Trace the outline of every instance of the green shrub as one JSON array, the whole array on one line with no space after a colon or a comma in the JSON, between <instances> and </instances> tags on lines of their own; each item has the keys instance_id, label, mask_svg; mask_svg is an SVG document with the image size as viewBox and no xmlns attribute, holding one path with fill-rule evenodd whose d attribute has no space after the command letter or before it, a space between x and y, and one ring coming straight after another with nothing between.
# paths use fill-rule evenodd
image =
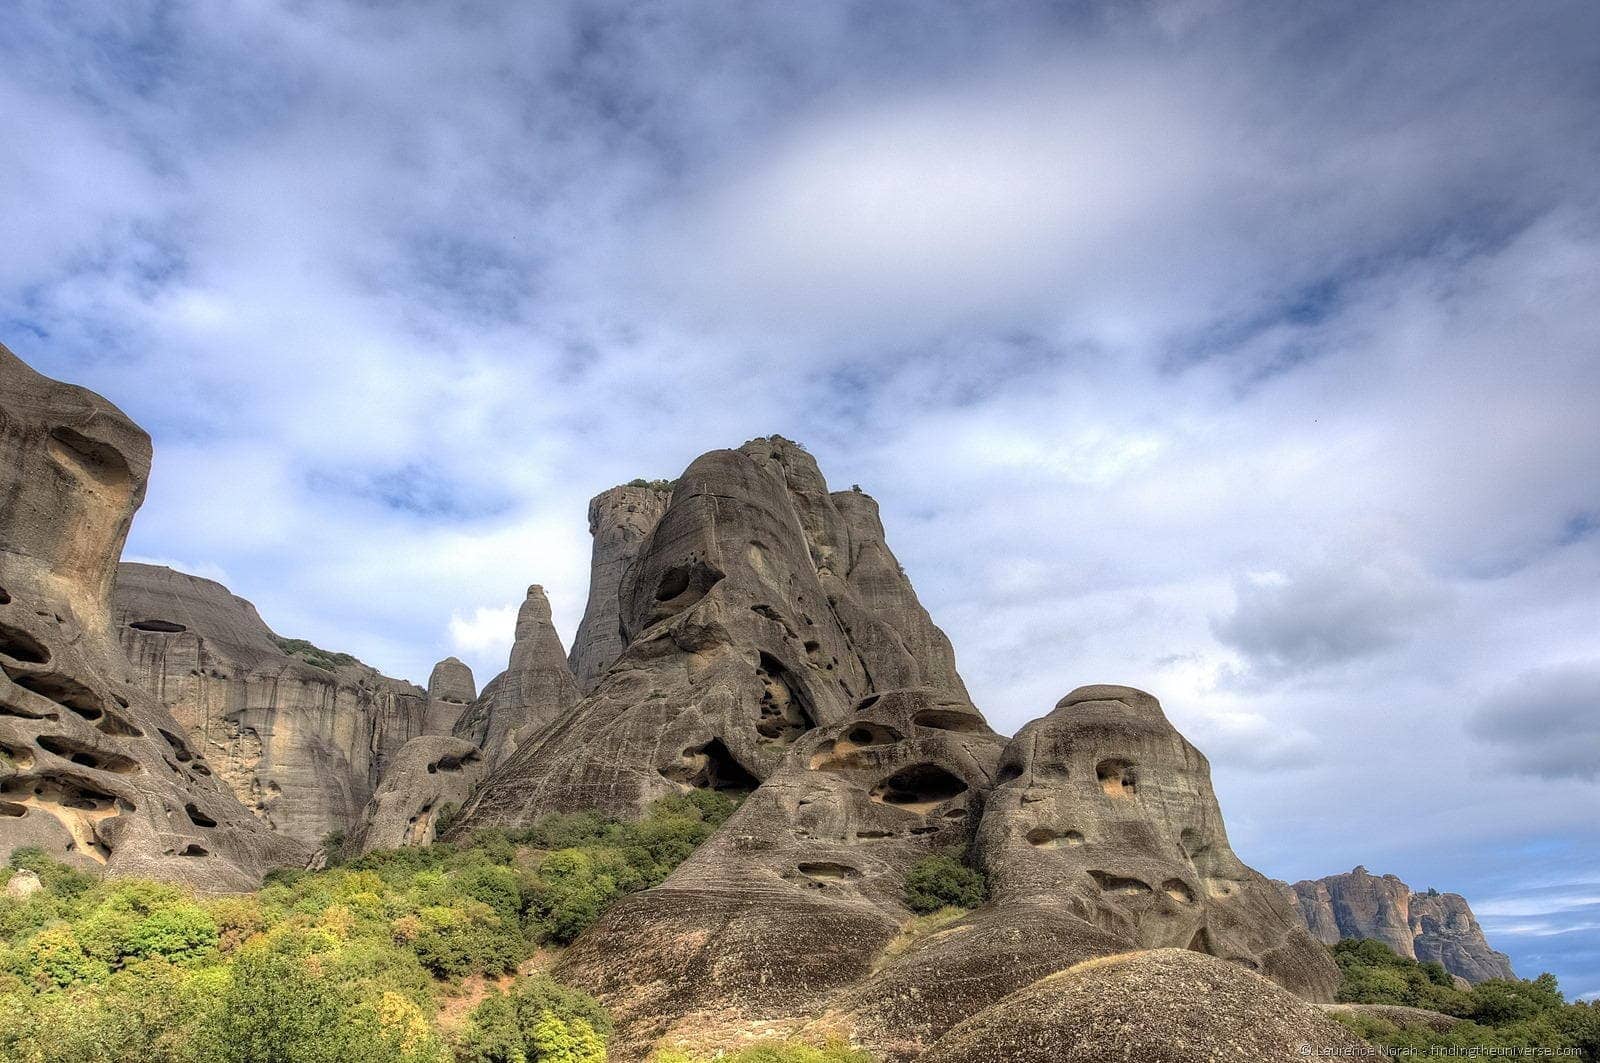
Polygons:
<instances>
[{"instance_id":1,"label":"green shrub","mask_svg":"<svg viewBox=\"0 0 1600 1063\"><path fill-rule=\"evenodd\" d=\"M769 1041L757 1043L735 1052L717 1055L714 1063L875 1063L872 1056L841 1042L833 1042L823 1046L817 1046L795 1041ZM698 1056L676 1051L667 1051L656 1056L656 1063L711 1063L710 1057Z\"/></svg>"},{"instance_id":2,"label":"green shrub","mask_svg":"<svg viewBox=\"0 0 1600 1063\"><path fill-rule=\"evenodd\" d=\"M930 914L944 907L973 908L982 904L987 896L986 882L981 874L950 856L941 854L926 858L915 865L906 876L904 891L905 902L912 911L922 915Z\"/></svg>"},{"instance_id":3,"label":"green shrub","mask_svg":"<svg viewBox=\"0 0 1600 1063\"><path fill-rule=\"evenodd\" d=\"M542 974L520 980L510 994L492 993L470 1013L457 1041L455 1055L459 1063L605 1063L605 1040L611 1029L610 1019L596 1001L581 992L560 986Z\"/></svg>"}]
</instances>

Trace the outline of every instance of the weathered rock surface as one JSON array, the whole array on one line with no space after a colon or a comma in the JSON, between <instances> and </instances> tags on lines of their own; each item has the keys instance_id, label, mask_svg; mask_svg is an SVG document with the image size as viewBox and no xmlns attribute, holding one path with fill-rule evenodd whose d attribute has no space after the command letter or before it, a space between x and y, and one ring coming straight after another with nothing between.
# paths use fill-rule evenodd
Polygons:
<instances>
[{"instance_id":1,"label":"weathered rock surface","mask_svg":"<svg viewBox=\"0 0 1600 1063\"><path fill-rule=\"evenodd\" d=\"M753 794L729 822L658 888L624 899L564 955L561 974L605 998L619 1020L622 1051L640 1050L660 1036L696 1048L696 1038L729 1025L743 1030L766 1023L802 1022L822 1011L830 995L869 976L876 960L910 915L902 900L906 873L917 861L945 847L964 848L980 808L981 794L992 782L1002 743L968 702L946 692L916 688L867 696L848 721L814 730L797 740L782 767Z\"/></svg>"},{"instance_id":2,"label":"weathered rock surface","mask_svg":"<svg viewBox=\"0 0 1600 1063\"><path fill-rule=\"evenodd\" d=\"M469 741L447 736L421 736L406 743L393 760L363 814L362 821L347 842L347 849L359 854L414 845L428 845L434 841L440 816L448 808L458 808L481 777L485 766L482 750Z\"/></svg>"},{"instance_id":3,"label":"weathered rock surface","mask_svg":"<svg viewBox=\"0 0 1600 1063\"><path fill-rule=\"evenodd\" d=\"M489 683L473 704L462 714L454 729L456 736L475 742L485 753L491 766L509 758L528 737L540 731L577 704L579 696L566 655L552 621L551 608L542 586L530 586L519 610L508 668Z\"/></svg>"},{"instance_id":4,"label":"weathered rock surface","mask_svg":"<svg viewBox=\"0 0 1600 1063\"><path fill-rule=\"evenodd\" d=\"M1508 957L1490 947L1466 900L1461 895L1434 891L1416 893L1394 875L1373 876L1362 866L1350 872L1282 887L1294 901L1311 934L1326 945L1345 939L1374 939L1383 942L1398 955L1424 962L1439 962L1451 973L1472 983L1515 977Z\"/></svg>"},{"instance_id":5,"label":"weathered rock surface","mask_svg":"<svg viewBox=\"0 0 1600 1063\"><path fill-rule=\"evenodd\" d=\"M270 867L305 862L307 847L273 833L244 809L161 704L136 682L111 630L112 590L118 556L144 493L151 460L150 438L114 406L89 391L42 377L0 346L0 753L0 855L35 844L68 862L118 873L180 879L210 890L252 888Z\"/></svg>"},{"instance_id":6,"label":"weathered rock surface","mask_svg":"<svg viewBox=\"0 0 1600 1063\"><path fill-rule=\"evenodd\" d=\"M190 746L207 757L214 771L264 824L283 835L314 844L331 831L354 829L388 764L406 742L436 726L450 725L465 706L434 699L415 685L390 678L344 654L331 654L276 636L249 603L218 583L157 566L125 563L118 568L115 603L117 633L137 680L170 710Z\"/></svg>"},{"instance_id":7,"label":"weathered rock surface","mask_svg":"<svg viewBox=\"0 0 1600 1063\"><path fill-rule=\"evenodd\" d=\"M460 718L477 698L475 678L469 666L455 657L448 657L435 665L430 675L428 686L430 712L426 732L430 734L451 734Z\"/></svg>"},{"instance_id":8,"label":"weathered rock surface","mask_svg":"<svg viewBox=\"0 0 1600 1063\"><path fill-rule=\"evenodd\" d=\"M525 823L547 812L590 809L613 815L637 816L653 800L691 786L750 788L779 769L789 748L813 727L845 722L857 702L874 691L931 686L969 705L948 641L926 615L885 544L873 501L858 492L829 493L813 459L795 444L775 437L703 455L678 480L668 507L628 567L619 592L621 635L628 646L589 696L495 770L467 808L464 827Z\"/></svg>"},{"instance_id":9,"label":"weathered rock surface","mask_svg":"<svg viewBox=\"0 0 1600 1063\"><path fill-rule=\"evenodd\" d=\"M5 895L11 899L23 901L44 888L41 879L35 872L28 870L18 870L12 874L6 883Z\"/></svg>"},{"instance_id":10,"label":"weathered rock surface","mask_svg":"<svg viewBox=\"0 0 1600 1063\"><path fill-rule=\"evenodd\" d=\"M926 1063L969 1063L1004 1060L1008 1063L1058 1063L1062 1060L1156 1063L1205 1063L1225 1059L1290 1061L1342 1053L1358 1054L1369 1046L1317 1008L1241 966L1183 949L1156 949L1091 960L1038 981L977 1014L950 1030L919 1058Z\"/></svg>"},{"instance_id":11,"label":"weathered rock surface","mask_svg":"<svg viewBox=\"0 0 1600 1063\"><path fill-rule=\"evenodd\" d=\"M589 529L594 541L587 606L572 646L569 662L581 694L588 694L598 685L600 678L626 647L621 625L620 597L626 571L638 555L639 549L666 510L671 494L671 486L665 483L620 485L592 498L588 510Z\"/></svg>"}]
</instances>

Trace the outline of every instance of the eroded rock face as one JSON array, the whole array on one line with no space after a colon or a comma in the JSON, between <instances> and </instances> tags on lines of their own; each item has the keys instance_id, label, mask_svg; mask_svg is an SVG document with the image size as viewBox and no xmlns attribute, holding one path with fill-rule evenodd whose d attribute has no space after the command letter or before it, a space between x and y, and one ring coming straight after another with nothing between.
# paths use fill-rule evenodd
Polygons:
<instances>
[{"instance_id":1,"label":"eroded rock face","mask_svg":"<svg viewBox=\"0 0 1600 1063\"><path fill-rule=\"evenodd\" d=\"M569 663L581 694L588 694L598 685L600 678L626 647L621 628L620 596L626 571L635 560L642 545L667 508L672 493L669 484L648 485L624 485L612 488L591 499L588 510L589 530L594 539L588 599L584 615L573 642Z\"/></svg>"},{"instance_id":2,"label":"eroded rock face","mask_svg":"<svg viewBox=\"0 0 1600 1063\"><path fill-rule=\"evenodd\" d=\"M431 699L420 687L388 677L346 655L321 653L279 638L264 623L253 605L215 582L157 566L126 563L119 567L115 603L117 633L138 682L170 709L188 745L206 756L217 774L262 822L280 834L314 844L332 831L354 828L390 761L411 738L452 722L464 706Z\"/></svg>"},{"instance_id":3,"label":"eroded rock face","mask_svg":"<svg viewBox=\"0 0 1600 1063\"><path fill-rule=\"evenodd\" d=\"M1286 888L1314 937L1328 945L1343 939L1376 939L1385 944L1398 955L1426 962L1440 962L1448 972L1472 983L1515 977L1508 957L1490 947L1466 900L1458 894L1432 892L1416 893L1394 875L1373 876L1362 866L1348 873L1298 882Z\"/></svg>"},{"instance_id":4,"label":"eroded rock face","mask_svg":"<svg viewBox=\"0 0 1600 1063\"><path fill-rule=\"evenodd\" d=\"M881 690L931 686L970 706L947 641L926 615L886 546L871 498L855 492L829 493L812 457L787 440L758 439L737 450L714 451L694 461L676 483L668 508L643 542L618 591L620 633L627 647L587 698L494 771L466 811L469 826L525 823L547 812L592 809L611 815L636 816L653 800L691 786L748 789L778 770L790 748L813 728L847 721L862 698Z\"/></svg>"},{"instance_id":5,"label":"eroded rock face","mask_svg":"<svg viewBox=\"0 0 1600 1063\"><path fill-rule=\"evenodd\" d=\"M460 718L477 698L475 679L469 666L455 657L448 657L435 665L430 675L428 686L428 696L430 703L430 715L426 731L430 734L451 734Z\"/></svg>"},{"instance_id":6,"label":"eroded rock face","mask_svg":"<svg viewBox=\"0 0 1600 1063\"><path fill-rule=\"evenodd\" d=\"M950 1030L919 1058L927 1063L970 1063L981 1060L1004 1060L1008 1063L1057 1063L1061 1060L1157 1063L1204 1063L1224 1059L1289 1061L1325 1055L1358 1054L1371 1047L1314 1006L1242 967L1188 950L1158 949L1087 961L1037 982L987 1008Z\"/></svg>"},{"instance_id":7,"label":"eroded rock face","mask_svg":"<svg viewBox=\"0 0 1600 1063\"><path fill-rule=\"evenodd\" d=\"M530 586L518 614L512 650L507 670L491 680L477 700L462 714L454 729L456 736L475 742L484 752L492 766L509 758L528 737L540 731L576 704L579 696L560 638L553 625L550 605L541 585Z\"/></svg>"},{"instance_id":8,"label":"eroded rock face","mask_svg":"<svg viewBox=\"0 0 1600 1063\"><path fill-rule=\"evenodd\" d=\"M485 766L482 750L469 741L448 736L425 736L412 739L398 752L366 808L361 823L349 840L346 848L358 854L406 846L431 844L435 839L441 814L452 808L458 808L481 777Z\"/></svg>"},{"instance_id":9,"label":"eroded rock face","mask_svg":"<svg viewBox=\"0 0 1600 1063\"><path fill-rule=\"evenodd\" d=\"M1000 908L1021 898L1059 908L1136 948L1188 948L1243 965L1312 1000L1331 1000L1338 976L1330 957L1308 934L1273 882L1243 864L1231 849L1211 784L1207 760L1171 726L1154 697L1128 687L1090 686L1069 693L1048 716L1024 726L1008 745L978 835L978 850Z\"/></svg>"},{"instance_id":10,"label":"eroded rock face","mask_svg":"<svg viewBox=\"0 0 1600 1063\"><path fill-rule=\"evenodd\" d=\"M250 889L270 867L305 862L309 851L291 839L275 836L243 808L162 705L134 681L110 627L114 570L134 512L143 497L151 459L150 439L114 406L88 391L41 377L0 346L0 753L0 856L25 845L38 845L67 862L121 873L184 880L206 890Z\"/></svg>"},{"instance_id":11,"label":"eroded rock face","mask_svg":"<svg viewBox=\"0 0 1600 1063\"><path fill-rule=\"evenodd\" d=\"M880 953L911 915L902 902L906 872L919 860L944 848L965 848L1003 744L966 700L942 691L915 689L868 695L844 722L815 729L796 741L781 768L756 790L731 820L658 888L622 900L561 959L561 975L607 999L619 1021L622 1050L642 1048L658 1036L691 1047L712 1047L696 1040L730 1022L744 1030L765 1023L801 1023L820 1012L831 995L868 977Z\"/></svg>"}]
</instances>

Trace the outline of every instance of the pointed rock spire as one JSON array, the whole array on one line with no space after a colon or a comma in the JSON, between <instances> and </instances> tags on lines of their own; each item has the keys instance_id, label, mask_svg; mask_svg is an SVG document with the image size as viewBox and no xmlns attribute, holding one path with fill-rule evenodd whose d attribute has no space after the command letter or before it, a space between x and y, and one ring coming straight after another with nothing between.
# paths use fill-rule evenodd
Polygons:
<instances>
[{"instance_id":1,"label":"pointed rock spire","mask_svg":"<svg viewBox=\"0 0 1600 1063\"><path fill-rule=\"evenodd\" d=\"M455 733L476 743L483 750L490 765L504 760L518 746L520 738L539 730L578 702L578 690L568 666L567 655L552 622L551 609L542 585L531 585L519 610L508 669L490 682L455 727Z\"/></svg>"},{"instance_id":2,"label":"pointed rock spire","mask_svg":"<svg viewBox=\"0 0 1600 1063\"><path fill-rule=\"evenodd\" d=\"M601 675L627 648L621 631L620 596L626 571L666 510L672 495L670 484L664 481L636 481L604 491L590 501L588 512L590 533L594 539L588 600L584 616L575 636L569 663L581 693L588 694L598 685Z\"/></svg>"}]
</instances>

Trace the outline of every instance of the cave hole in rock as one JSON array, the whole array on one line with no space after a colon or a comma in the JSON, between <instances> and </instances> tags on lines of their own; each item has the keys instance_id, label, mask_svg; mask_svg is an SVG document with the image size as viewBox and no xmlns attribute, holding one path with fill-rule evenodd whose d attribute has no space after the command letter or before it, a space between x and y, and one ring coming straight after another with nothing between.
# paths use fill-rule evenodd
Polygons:
<instances>
[{"instance_id":1,"label":"cave hole in rock","mask_svg":"<svg viewBox=\"0 0 1600 1063\"><path fill-rule=\"evenodd\" d=\"M662 775L670 780L698 788L722 791L753 791L759 784L759 780L738 762L720 739L715 738L704 744L686 749L681 754L679 763L661 771Z\"/></svg>"},{"instance_id":2,"label":"cave hole in rock","mask_svg":"<svg viewBox=\"0 0 1600 1063\"><path fill-rule=\"evenodd\" d=\"M0 623L0 653L22 663L33 664L47 664L51 656L48 648L26 632L6 624Z\"/></svg>"},{"instance_id":3,"label":"cave hole in rock","mask_svg":"<svg viewBox=\"0 0 1600 1063\"><path fill-rule=\"evenodd\" d=\"M873 707L880 699L881 695L873 694L862 699L856 706L855 711L860 712L866 711Z\"/></svg>"},{"instance_id":4,"label":"cave hole in rock","mask_svg":"<svg viewBox=\"0 0 1600 1063\"><path fill-rule=\"evenodd\" d=\"M723 572L697 558L692 558L687 562L671 566L662 575L653 594L656 605L652 613L653 622L686 610L702 599L709 590L725 577Z\"/></svg>"},{"instance_id":5,"label":"cave hole in rock","mask_svg":"<svg viewBox=\"0 0 1600 1063\"><path fill-rule=\"evenodd\" d=\"M195 803L191 802L185 805L185 813L190 822L197 826L205 828L215 828L218 824L216 820L200 811Z\"/></svg>"},{"instance_id":6,"label":"cave hole in rock","mask_svg":"<svg viewBox=\"0 0 1600 1063\"><path fill-rule=\"evenodd\" d=\"M143 731L120 715L107 709L95 725L97 730L109 736L120 737L143 737Z\"/></svg>"},{"instance_id":7,"label":"cave hole in rock","mask_svg":"<svg viewBox=\"0 0 1600 1063\"><path fill-rule=\"evenodd\" d=\"M960 777L935 764L923 762L911 765L880 781L870 792L870 798L875 801L915 811L929 809L966 791L969 787Z\"/></svg>"},{"instance_id":8,"label":"cave hole in rock","mask_svg":"<svg viewBox=\"0 0 1600 1063\"><path fill-rule=\"evenodd\" d=\"M1195 894L1191 887L1181 879L1173 878L1162 882L1162 889L1173 900L1186 905L1195 903Z\"/></svg>"},{"instance_id":9,"label":"cave hole in rock","mask_svg":"<svg viewBox=\"0 0 1600 1063\"><path fill-rule=\"evenodd\" d=\"M849 880L861 877L861 871L849 865L830 861L817 861L815 862L804 862L797 865L799 873L811 879L824 880Z\"/></svg>"},{"instance_id":10,"label":"cave hole in rock","mask_svg":"<svg viewBox=\"0 0 1600 1063\"><path fill-rule=\"evenodd\" d=\"M201 845L192 843L186 846L178 855L185 857L204 857L210 855L208 850Z\"/></svg>"},{"instance_id":11,"label":"cave hole in rock","mask_svg":"<svg viewBox=\"0 0 1600 1063\"><path fill-rule=\"evenodd\" d=\"M195 758L183 740L165 729L157 728L158 732L173 751L179 762L186 763Z\"/></svg>"},{"instance_id":12,"label":"cave hole in rock","mask_svg":"<svg viewBox=\"0 0 1600 1063\"><path fill-rule=\"evenodd\" d=\"M1024 767L1020 762L1011 761L1001 765L996 777L996 785L1002 785L1014 781L1024 775Z\"/></svg>"},{"instance_id":13,"label":"cave hole in rock","mask_svg":"<svg viewBox=\"0 0 1600 1063\"><path fill-rule=\"evenodd\" d=\"M912 716L912 723L918 726L934 729L964 733L981 732L987 730L983 722L974 714L958 710L933 708L919 711Z\"/></svg>"},{"instance_id":14,"label":"cave hole in rock","mask_svg":"<svg viewBox=\"0 0 1600 1063\"><path fill-rule=\"evenodd\" d=\"M761 738L787 745L791 744L807 731L815 726L815 719L809 700L788 669L771 654L761 651L758 658L758 677L762 685L756 729Z\"/></svg>"},{"instance_id":15,"label":"cave hole in rock","mask_svg":"<svg viewBox=\"0 0 1600 1063\"><path fill-rule=\"evenodd\" d=\"M27 770L33 763L35 758L32 749L0 740L0 754L11 761L10 767L16 770Z\"/></svg>"},{"instance_id":16,"label":"cave hole in rock","mask_svg":"<svg viewBox=\"0 0 1600 1063\"><path fill-rule=\"evenodd\" d=\"M1035 827L1027 833L1026 840L1036 848L1055 849L1082 846L1085 840L1081 832L1074 830L1058 830L1047 827Z\"/></svg>"},{"instance_id":17,"label":"cave hole in rock","mask_svg":"<svg viewBox=\"0 0 1600 1063\"><path fill-rule=\"evenodd\" d=\"M1135 878L1120 876L1104 871L1095 869L1088 872L1094 879L1102 892L1127 897L1145 896L1152 893L1152 889L1147 883Z\"/></svg>"},{"instance_id":18,"label":"cave hole in rock","mask_svg":"<svg viewBox=\"0 0 1600 1063\"><path fill-rule=\"evenodd\" d=\"M1110 797L1124 797L1133 795L1137 790L1137 778L1134 763L1120 758L1109 758L1099 762L1096 768L1096 775L1103 791Z\"/></svg>"},{"instance_id":19,"label":"cave hole in rock","mask_svg":"<svg viewBox=\"0 0 1600 1063\"><path fill-rule=\"evenodd\" d=\"M131 472L126 460L114 447L90 438L67 426L58 426L50 432L50 452L58 463L104 485L116 487L127 487L131 480Z\"/></svg>"},{"instance_id":20,"label":"cave hole in rock","mask_svg":"<svg viewBox=\"0 0 1600 1063\"><path fill-rule=\"evenodd\" d=\"M0 816L19 818L25 816L28 811L27 806L7 801L0 801Z\"/></svg>"},{"instance_id":21,"label":"cave hole in rock","mask_svg":"<svg viewBox=\"0 0 1600 1063\"><path fill-rule=\"evenodd\" d=\"M103 716L104 706L102 699L88 687L67 676L51 673L24 672L11 675L11 679L17 685L68 709L88 721L97 721Z\"/></svg>"},{"instance_id":22,"label":"cave hole in rock","mask_svg":"<svg viewBox=\"0 0 1600 1063\"><path fill-rule=\"evenodd\" d=\"M85 767L120 774L131 774L142 770L137 761L129 757L114 753L105 752L86 744L64 736L50 735L41 735L34 740L45 751Z\"/></svg>"},{"instance_id":23,"label":"cave hole in rock","mask_svg":"<svg viewBox=\"0 0 1600 1063\"><path fill-rule=\"evenodd\" d=\"M157 619L130 622L128 625L129 629L150 633L171 634L185 633L188 629L185 625L175 622Z\"/></svg>"},{"instance_id":24,"label":"cave hole in rock","mask_svg":"<svg viewBox=\"0 0 1600 1063\"><path fill-rule=\"evenodd\" d=\"M7 716L38 721L55 721L59 719L59 714L47 711L37 712L19 703L0 699L0 716Z\"/></svg>"},{"instance_id":25,"label":"cave hole in rock","mask_svg":"<svg viewBox=\"0 0 1600 1063\"><path fill-rule=\"evenodd\" d=\"M887 838L896 836L893 832L885 830L873 829L862 829L855 832L855 837L860 840L873 840Z\"/></svg>"},{"instance_id":26,"label":"cave hole in rock","mask_svg":"<svg viewBox=\"0 0 1600 1063\"><path fill-rule=\"evenodd\" d=\"M6 605L10 604L12 600L11 597L4 587L0 587L0 605Z\"/></svg>"},{"instance_id":27,"label":"cave hole in rock","mask_svg":"<svg viewBox=\"0 0 1600 1063\"><path fill-rule=\"evenodd\" d=\"M89 781L63 772L47 772L39 774L14 776L0 783L0 799L49 814L66 828L72 839L66 848L70 851L79 851L102 864L108 858L109 850L96 836L97 825L102 821L135 809L135 804L125 798L120 799Z\"/></svg>"}]
</instances>

